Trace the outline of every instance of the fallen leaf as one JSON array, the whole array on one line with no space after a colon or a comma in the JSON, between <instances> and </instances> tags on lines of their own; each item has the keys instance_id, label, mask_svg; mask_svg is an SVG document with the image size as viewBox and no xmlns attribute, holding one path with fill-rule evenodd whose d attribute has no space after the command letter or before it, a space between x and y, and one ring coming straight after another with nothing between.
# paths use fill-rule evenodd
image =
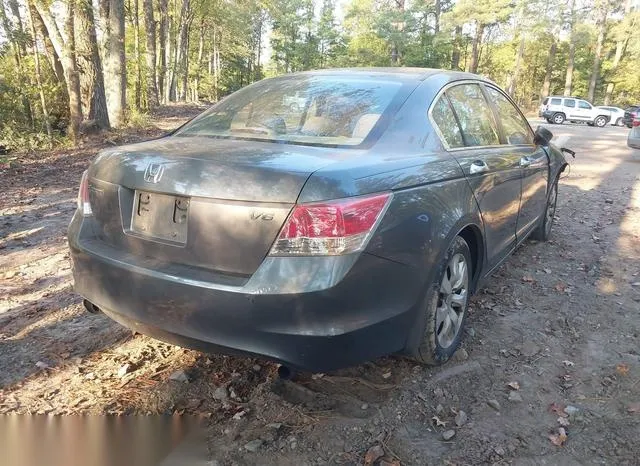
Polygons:
<instances>
[{"instance_id":1,"label":"fallen leaf","mask_svg":"<svg viewBox=\"0 0 640 466\"><path fill-rule=\"evenodd\" d=\"M564 366L569 367L573 367L575 365L574 362L573 362L569 360L563 360L562 362Z\"/></svg>"},{"instance_id":2,"label":"fallen leaf","mask_svg":"<svg viewBox=\"0 0 640 466\"><path fill-rule=\"evenodd\" d=\"M367 466L373 465L377 460L384 456L385 453L383 448L379 445L373 445L366 453L364 459L364 465Z\"/></svg>"},{"instance_id":3,"label":"fallen leaf","mask_svg":"<svg viewBox=\"0 0 640 466\"><path fill-rule=\"evenodd\" d=\"M519 390L520 388L520 384L516 381L514 381L507 384L508 387L514 390Z\"/></svg>"},{"instance_id":4,"label":"fallen leaf","mask_svg":"<svg viewBox=\"0 0 640 466\"><path fill-rule=\"evenodd\" d=\"M616 372L621 375L624 376L626 376L629 370L629 368L626 364L622 363L616 365Z\"/></svg>"},{"instance_id":5,"label":"fallen leaf","mask_svg":"<svg viewBox=\"0 0 640 466\"><path fill-rule=\"evenodd\" d=\"M559 446L563 446L567 439L567 436L564 428L559 426L558 430L558 434L554 434L549 436L549 439L554 445Z\"/></svg>"},{"instance_id":6,"label":"fallen leaf","mask_svg":"<svg viewBox=\"0 0 640 466\"><path fill-rule=\"evenodd\" d=\"M522 277L522 281L526 283L533 283L535 281L533 277L530 275L526 275Z\"/></svg>"},{"instance_id":7,"label":"fallen leaf","mask_svg":"<svg viewBox=\"0 0 640 466\"><path fill-rule=\"evenodd\" d=\"M562 417L558 417L557 420L558 424L562 427L568 427L570 424L570 422L568 418Z\"/></svg>"},{"instance_id":8,"label":"fallen leaf","mask_svg":"<svg viewBox=\"0 0 640 466\"><path fill-rule=\"evenodd\" d=\"M439 426L446 427L446 422L442 421L438 416L433 416L432 419L432 421L436 427L441 427Z\"/></svg>"},{"instance_id":9,"label":"fallen leaf","mask_svg":"<svg viewBox=\"0 0 640 466\"><path fill-rule=\"evenodd\" d=\"M568 414L564 412L564 407L561 405L554 402L549 406L549 410L554 413L561 417L568 417Z\"/></svg>"},{"instance_id":10,"label":"fallen leaf","mask_svg":"<svg viewBox=\"0 0 640 466\"><path fill-rule=\"evenodd\" d=\"M392 372L387 372L382 375L382 376L385 380L386 379L390 378L392 374L390 373Z\"/></svg>"},{"instance_id":11,"label":"fallen leaf","mask_svg":"<svg viewBox=\"0 0 640 466\"><path fill-rule=\"evenodd\" d=\"M640 402L634 402L636 403L632 403L627 406L627 412L631 414L640 413Z\"/></svg>"}]
</instances>

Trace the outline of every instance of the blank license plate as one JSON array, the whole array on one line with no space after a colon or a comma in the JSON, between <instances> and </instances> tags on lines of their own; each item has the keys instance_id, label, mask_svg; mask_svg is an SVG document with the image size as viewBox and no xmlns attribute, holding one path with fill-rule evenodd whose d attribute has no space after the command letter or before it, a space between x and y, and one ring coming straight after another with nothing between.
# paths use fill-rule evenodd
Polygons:
<instances>
[{"instance_id":1,"label":"blank license plate","mask_svg":"<svg viewBox=\"0 0 640 466\"><path fill-rule=\"evenodd\" d=\"M189 198L185 197L153 193L136 190L135 194L132 219L132 230L140 235L178 243L185 244L187 239L187 233Z\"/></svg>"}]
</instances>

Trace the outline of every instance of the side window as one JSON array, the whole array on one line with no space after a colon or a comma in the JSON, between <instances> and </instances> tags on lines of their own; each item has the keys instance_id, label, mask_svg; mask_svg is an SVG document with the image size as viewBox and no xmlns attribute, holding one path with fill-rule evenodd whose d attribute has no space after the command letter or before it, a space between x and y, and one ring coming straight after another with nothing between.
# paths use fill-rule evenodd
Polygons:
<instances>
[{"instance_id":1,"label":"side window","mask_svg":"<svg viewBox=\"0 0 640 466\"><path fill-rule=\"evenodd\" d=\"M575 103L576 103L574 99L564 99L564 106L572 108L575 108Z\"/></svg>"},{"instance_id":2,"label":"side window","mask_svg":"<svg viewBox=\"0 0 640 466\"><path fill-rule=\"evenodd\" d=\"M554 105L561 105L562 103L562 99L558 98L552 98L551 100L551 104Z\"/></svg>"},{"instance_id":3,"label":"side window","mask_svg":"<svg viewBox=\"0 0 640 466\"><path fill-rule=\"evenodd\" d=\"M487 86L488 92L491 99L497 107L499 118L502 124L505 136L508 144L533 144L533 135L528 123L519 111L501 92L494 88Z\"/></svg>"},{"instance_id":4,"label":"side window","mask_svg":"<svg viewBox=\"0 0 640 466\"><path fill-rule=\"evenodd\" d=\"M463 147L464 143L458 123L449 103L449 101L445 95L441 95L437 102L434 105L431 111L431 115L438 128L439 132L449 148Z\"/></svg>"},{"instance_id":5,"label":"side window","mask_svg":"<svg viewBox=\"0 0 640 466\"><path fill-rule=\"evenodd\" d=\"M578 102L579 108L584 109L592 109L592 106L588 103L584 101L580 101Z\"/></svg>"},{"instance_id":6,"label":"side window","mask_svg":"<svg viewBox=\"0 0 640 466\"><path fill-rule=\"evenodd\" d=\"M484 146L497 145L500 143L497 129L493 114L478 84L461 84L446 91L461 127L463 138L466 146Z\"/></svg>"}]
</instances>

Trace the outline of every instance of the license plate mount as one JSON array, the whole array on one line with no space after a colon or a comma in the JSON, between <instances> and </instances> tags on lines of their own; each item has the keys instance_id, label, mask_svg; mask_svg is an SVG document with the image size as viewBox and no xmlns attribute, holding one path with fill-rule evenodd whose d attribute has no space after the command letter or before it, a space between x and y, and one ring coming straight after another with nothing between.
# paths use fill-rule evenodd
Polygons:
<instances>
[{"instance_id":1,"label":"license plate mount","mask_svg":"<svg viewBox=\"0 0 640 466\"><path fill-rule=\"evenodd\" d=\"M132 232L138 235L146 237L173 243L186 244L187 236L188 218L190 199L187 197L163 194L135 190L131 227Z\"/></svg>"}]
</instances>

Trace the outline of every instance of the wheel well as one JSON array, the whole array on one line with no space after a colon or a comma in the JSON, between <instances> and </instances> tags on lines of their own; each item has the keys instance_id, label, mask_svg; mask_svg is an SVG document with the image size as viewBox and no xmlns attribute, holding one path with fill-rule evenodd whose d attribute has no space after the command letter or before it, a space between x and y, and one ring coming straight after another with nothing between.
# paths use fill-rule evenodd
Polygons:
<instances>
[{"instance_id":1,"label":"wheel well","mask_svg":"<svg viewBox=\"0 0 640 466\"><path fill-rule=\"evenodd\" d=\"M460 231L458 235L462 237L468 244L470 251L472 263L472 274L474 282L474 286L478 279L480 270L482 270L482 266L484 255L484 246L482 236L480 231L475 225L468 225Z\"/></svg>"}]
</instances>

